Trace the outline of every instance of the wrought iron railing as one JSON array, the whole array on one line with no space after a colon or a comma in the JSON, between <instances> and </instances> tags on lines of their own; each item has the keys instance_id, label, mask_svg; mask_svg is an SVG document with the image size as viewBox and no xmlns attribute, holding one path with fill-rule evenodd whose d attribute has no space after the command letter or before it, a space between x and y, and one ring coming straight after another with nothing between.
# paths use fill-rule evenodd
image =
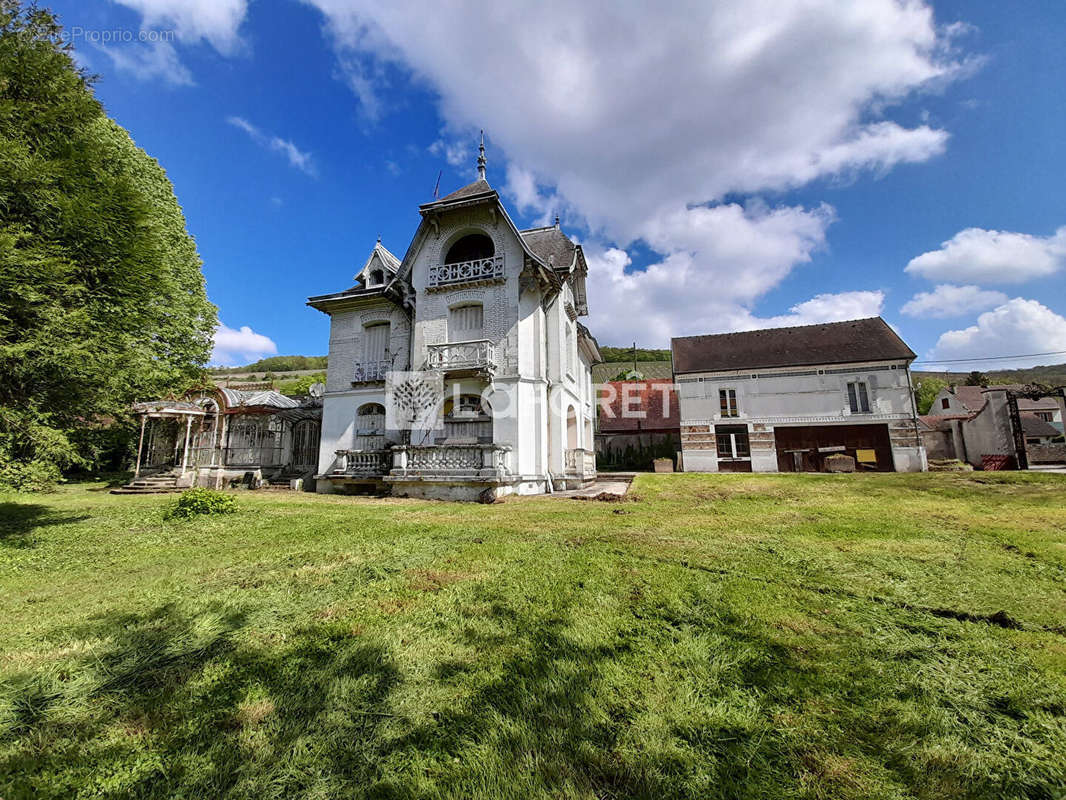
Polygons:
<instances>
[{"instance_id":1,"label":"wrought iron railing","mask_svg":"<svg viewBox=\"0 0 1066 800\"><path fill-rule=\"evenodd\" d=\"M353 374L352 383L362 383L380 381L384 381L390 365L389 361L381 360L383 361L361 361L355 363Z\"/></svg>"},{"instance_id":2,"label":"wrought iron railing","mask_svg":"<svg viewBox=\"0 0 1066 800\"><path fill-rule=\"evenodd\" d=\"M378 450L337 450L333 473L352 475L382 476L388 473L392 465L392 452L389 448Z\"/></svg>"},{"instance_id":3,"label":"wrought iron railing","mask_svg":"<svg viewBox=\"0 0 1066 800\"><path fill-rule=\"evenodd\" d=\"M496 367L493 354L493 343L489 340L473 340L464 342L427 345L427 368L439 370L476 370L490 373L495 371Z\"/></svg>"},{"instance_id":4,"label":"wrought iron railing","mask_svg":"<svg viewBox=\"0 0 1066 800\"><path fill-rule=\"evenodd\" d=\"M427 287L431 289L447 286L466 284L487 283L501 281L505 278L503 255L495 255L490 257L455 263L433 265L429 267Z\"/></svg>"}]
</instances>

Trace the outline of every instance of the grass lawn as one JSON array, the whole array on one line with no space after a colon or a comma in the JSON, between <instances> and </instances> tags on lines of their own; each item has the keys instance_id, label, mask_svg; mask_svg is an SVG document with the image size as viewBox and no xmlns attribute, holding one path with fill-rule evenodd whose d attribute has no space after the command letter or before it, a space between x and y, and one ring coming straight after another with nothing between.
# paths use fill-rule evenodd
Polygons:
<instances>
[{"instance_id":1,"label":"grass lawn","mask_svg":"<svg viewBox=\"0 0 1066 800\"><path fill-rule=\"evenodd\" d=\"M491 506L276 493L241 493L237 515L180 521L163 517L172 496L109 496L102 484L69 486L50 496L0 495L0 797L495 798L1062 798L1066 788L1066 476L972 473L915 475L643 476L634 485L635 502L613 504L526 497Z\"/></svg>"}]
</instances>

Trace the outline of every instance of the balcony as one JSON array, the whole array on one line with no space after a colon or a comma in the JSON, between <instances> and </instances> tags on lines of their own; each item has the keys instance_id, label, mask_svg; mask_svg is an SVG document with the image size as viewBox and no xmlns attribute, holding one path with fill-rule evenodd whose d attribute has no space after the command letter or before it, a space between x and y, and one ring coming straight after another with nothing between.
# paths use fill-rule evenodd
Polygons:
<instances>
[{"instance_id":1,"label":"balcony","mask_svg":"<svg viewBox=\"0 0 1066 800\"><path fill-rule=\"evenodd\" d=\"M339 450L335 452L336 458L330 474L337 477L373 478L380 478L387 475L392 465L393 458L391 449L382 449L378 450Z\"/></svg>"},{"instance_id":2,"label":"balcony","mask_svg":"<svg viewBox=\"0 0 1066 800\"><path fill-rule=\"evenodd\" d=\"M390 367L390 362L383 360L381 361L372 361L356 362L354 366L352 385L375 382L380 382L385 380L387 371Z\"/></svg>"},{"instance_id":3,"label":"balcony","mask_svg":"<svg viewBox=\"0 0 1066 800\"><path fill-rule=\"evenodd\" d=\"M487 376L494 374L496 367L494 360L493 345L490 340L475 340L464 342L427 345L427 353L426 368L443 372L464 372Z\"/></svg>"},{"instance_id":4,"label":"balcony","mask_svg":"<svg viewBox=\"0 0 1066 800\"><path fill-rule=\"evenodd\" d=\"M505 278L503 255L494 256L456 263L434 265L429 267L427 290L431 291L460 286L503 282Z\"/></svg>"},{"instance_id":5,"label":"balcony","mask_svg":"<svg viewBox=\"0 0 1066 800\"><path fill-rule=\"evenodd\" d=\"M510 476L510 446L492 443L474 444L456 444L437 445L406 445L393 447L393 467L389 475L390 480L501 481Z\"/></svg>"},{"instance_id":6,"label":"balcony","mask_svg":"<svg viewBox=\"0 0 1066 800\"><path fill-rule=\"evenodd\" d=\"M576 477L582 479L591 479L596 477L596 457L594 451L577 448L564 450L564 464L565 474L569 477Z\"/></svg>"}]
</instances>

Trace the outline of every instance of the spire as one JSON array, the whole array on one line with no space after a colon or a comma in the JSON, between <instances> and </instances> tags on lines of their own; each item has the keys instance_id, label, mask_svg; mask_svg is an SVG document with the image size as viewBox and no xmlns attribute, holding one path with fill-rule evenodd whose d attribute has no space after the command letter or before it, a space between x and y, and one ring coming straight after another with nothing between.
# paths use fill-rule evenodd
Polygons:
<instances>
[{"instance_id":1,"label":"spire","mask_svg":"<svg viewBox=\"0 0 1066 800\"><path fill-rule=\"evenodd\" d=\"M484 141L484 133L482 129L477 164L478 174L479 180L486 181L486 163Z\"/></svg>"}]
</instances>

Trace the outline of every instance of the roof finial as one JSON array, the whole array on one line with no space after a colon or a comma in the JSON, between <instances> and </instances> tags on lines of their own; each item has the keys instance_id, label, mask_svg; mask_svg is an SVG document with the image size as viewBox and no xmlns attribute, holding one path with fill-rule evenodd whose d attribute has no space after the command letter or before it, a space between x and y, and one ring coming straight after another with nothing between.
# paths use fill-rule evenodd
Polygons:
<instances>
[{"instance_id":1,"label":"roof finial","mask_svg":"<svg viewBox=\"0 0 1066 800\"><path fill-rule=\"evenodd\" d=\"M560 227L560 218L558 214L556 214L554 218L554 227L557 229L561 228Z\"/></svg>"},{"instance_id":2,"label":"roof finial","mask_svg":"<svg viewBox=\"0 0 1066 800\"><path fill-rule=\"evenodd\" d=\"M479 180L486 181L486 163L484 141L484 132L482 129L477 164L478 174Z\"/></svg>"}]
</instances>

